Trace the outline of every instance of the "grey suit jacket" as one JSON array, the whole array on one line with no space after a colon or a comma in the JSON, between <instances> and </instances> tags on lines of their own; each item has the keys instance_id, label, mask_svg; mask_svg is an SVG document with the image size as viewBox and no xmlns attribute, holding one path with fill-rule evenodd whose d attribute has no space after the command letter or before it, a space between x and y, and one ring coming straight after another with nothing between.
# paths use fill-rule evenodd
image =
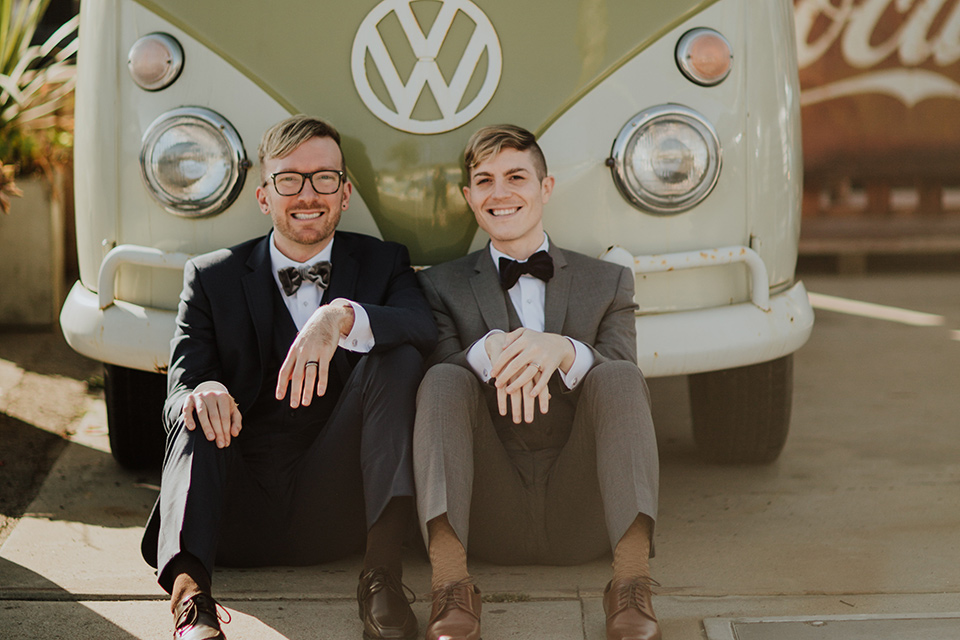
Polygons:
<instances>
[{"instance_id":1,"label":"grey suit jacket","mask_svg":"<svg viewBox=\"0 0 960 640\"><path fill-rule=\"evenodd\" d=\"M546 284L545 307L545 332L563 335L580 341L593 350L596 364L609 360L624 360L637 363L636 344L634 278L629 269L559 248L551 242L549 252L554 261L556 275ZM439 342L428 363L451 362L467 367L466 353L472 344L493 329L510 330L508 307L509 298L500 287L498 274L488 247L461 258L420 271L418 276L438 326Z\"/></svg>"}]
</instances>

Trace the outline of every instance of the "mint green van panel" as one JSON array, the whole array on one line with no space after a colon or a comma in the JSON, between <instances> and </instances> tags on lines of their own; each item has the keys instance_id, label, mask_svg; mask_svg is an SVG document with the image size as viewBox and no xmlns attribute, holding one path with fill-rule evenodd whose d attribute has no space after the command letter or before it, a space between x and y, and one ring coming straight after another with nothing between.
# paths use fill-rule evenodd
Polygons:
<instances>
[{"instance_id":1,"label":"mint green van panel","mask_svg":"<svg viewBox=\"0 0 960 640\"><path fill-rule=\"evenodd\" d=\"M184 30L215 51L293 113L302 112L327 118L341 131L349 172L384 237L406 243L415 262L429 265L464 254L476 233L476 223L460 195L460 155L468 135L482 125L512 121L539 133L594 86L673 27L713 4L717 0L551 0L547 1L475 0L496 30L503 56L503 73L491 101L477 117L452 131L427 135L412 134L390 127L371 112L358 95L351 70L351 55L357 30L378 1L320 2L305 0L274 0L268 3L239 0L224 2L188 0L137 0L140 4ZM448 83L474 29L470 19L461 13L452 25L436 62ZM378 28L404 82L417 61L395 17L382 20ZM438 2L414 2L414 12L425 35L436 16ZM431 98L422 96L412 116L430 120L439 110ZM485 53L464 96L464 102L479 91L488 57ZM371 77L373 91L385 96L383 85Z\"/></svg>"}]
</instances>

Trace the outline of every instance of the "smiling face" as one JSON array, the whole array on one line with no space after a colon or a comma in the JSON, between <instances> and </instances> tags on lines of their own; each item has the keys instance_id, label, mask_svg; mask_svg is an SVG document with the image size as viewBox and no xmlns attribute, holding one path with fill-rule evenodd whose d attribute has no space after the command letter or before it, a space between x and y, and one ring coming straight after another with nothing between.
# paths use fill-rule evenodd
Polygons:
<instances>
[{"instance_id":1,"label":"smiling face","mask_svg":"<svg viewBox=\"0 0 960 640\"><path fill-rule=\"evenodd\" d=\"M469 185L463 188L464 197L474 213L480 227L489 234L494 247L500 251L518 260L524 260L537 250L543 241L544 235L542 223L543 207L549 200L555 181L551 175L538 180L536 166L531 150L522 151L511 148L503 148L500 152L485 159L470 170Z\"/></svg>"},{"instance_id":2,"label":"smiling face","mask_svg":"<svg viewBox=\"0 0 960 640\"><path fill-rule=\"evenodd\" d=\"M274 241L278 249L286 256L299 262L304 262L316 255L328 245L333 236L343 210L347 210L353 186L346 179L336 193L325 195L317 194L309 180L305 182L300 193L293 196L278 195L270 175L283 171L294 171L309 173L321 170L340 170L342 166L342 157L340 149L334 140L328 137L312 137L283 158L265 158L262 165L266 183L257 188L256 196L262 212L272 218L275 231Z\"/></svg>"}]
</instances>

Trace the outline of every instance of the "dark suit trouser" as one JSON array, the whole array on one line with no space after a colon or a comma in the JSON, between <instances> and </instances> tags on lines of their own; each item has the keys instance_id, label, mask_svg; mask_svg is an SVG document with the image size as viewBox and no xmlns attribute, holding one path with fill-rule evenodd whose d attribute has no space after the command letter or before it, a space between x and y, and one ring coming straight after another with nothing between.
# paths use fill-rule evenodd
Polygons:
<instances>
[{"instance_id":1,"label":"dark suit trouser","mask_svg":"<svg viewBox=\"0 0 960 640\"><path fill-rule=\"evenodd\" d=\"M307 565L340 558L363 549L367 528L375 523L392 497L414 495L411 459L411 436L417 387L422 371L422 357L412 346L401 346L385 352L364 356L352 371L328 421L315 427L318 435L306 449L293 446L273 434L256 432L256 425L244 425L240 435L226 449L217 449L199 430L189 431L180 423L168 439L162 478L158 524L156 509L144 539L144 555L150 562L151 524L156 531L159 584L169 591L173 579L163 571L181 550L198 557L212 575L213 566ZM250 446L240 446L246 436Z\"/></svg>"},{"instance_id":2,"label":"dark suit trouser","mask_svg":"<svg viewBox=\"0 0 960 640\"><path fill-rule=\"evenodd\" d=\"M544 423L544 431L556 430L556 420L572 419L568 440L558 446L529 450L504 445L504 420L498 416L494 395L469 369L453 364L436 365L428 371L419 389L414 441L414 464L420 520L427 541L426 522L445 513L462 544L476 557L501 564L574 564L592 560L613 548L640 513L656 520L659 467L647 386L637 366L617 361L596 365L584 379L569 414ZM554 412L556 394L546 417Z\"/></svg>"}]
</instances>

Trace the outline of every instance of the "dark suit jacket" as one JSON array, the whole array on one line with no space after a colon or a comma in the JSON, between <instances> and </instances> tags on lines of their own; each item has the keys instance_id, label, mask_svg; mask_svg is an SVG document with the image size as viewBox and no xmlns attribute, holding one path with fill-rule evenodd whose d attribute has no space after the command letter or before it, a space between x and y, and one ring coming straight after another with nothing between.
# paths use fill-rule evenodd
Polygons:
<instances>
[{"instance_id":1,"label":"dark suit jacket","mask_svg":"<svg viewBox=\"0 0 960 640\"><path fill-rule=\"evenodd\" d=\"M222 382L238 402L241 415L248 410L264 385L275 386L276 380L263 380L263 366L273 345L272 333L276 324L272 301L276 288L269 251L269 235L194 258L186 266L168 377L168 395L164 409L165 424L169 432L180 419L184 398L201 382L211 380ZM410 266L407 249L402 245L348 232L336 231L332 256L333 271L327 299L342 297L362 305L369 317L376 344L374 353L402 344L411 344L427 357L436 342L436 326ZM338 348L332 364L345 381L360 356Z\"/></svg>"},{"instance_id":2,"label":"dark suit jacket","mask_svg":"<svg viewBox=\"0 0 960 640\"><path fill-rule=\"evenodd\" d=\"M634 278L629 269L559 248L550 242L549 252L554 261L555 275L546 285L545 304L545 332L563 335L580 341L593 350L596 364L609 360L637 361L634 290ZM452 362L467 366L466 352L473 343L493 329L509 330L508 297L500 287L498 273L487 247L465 257L421 271L418 275L438 325L439 343L428 363Z\"/></svg>"}]
</instances>

